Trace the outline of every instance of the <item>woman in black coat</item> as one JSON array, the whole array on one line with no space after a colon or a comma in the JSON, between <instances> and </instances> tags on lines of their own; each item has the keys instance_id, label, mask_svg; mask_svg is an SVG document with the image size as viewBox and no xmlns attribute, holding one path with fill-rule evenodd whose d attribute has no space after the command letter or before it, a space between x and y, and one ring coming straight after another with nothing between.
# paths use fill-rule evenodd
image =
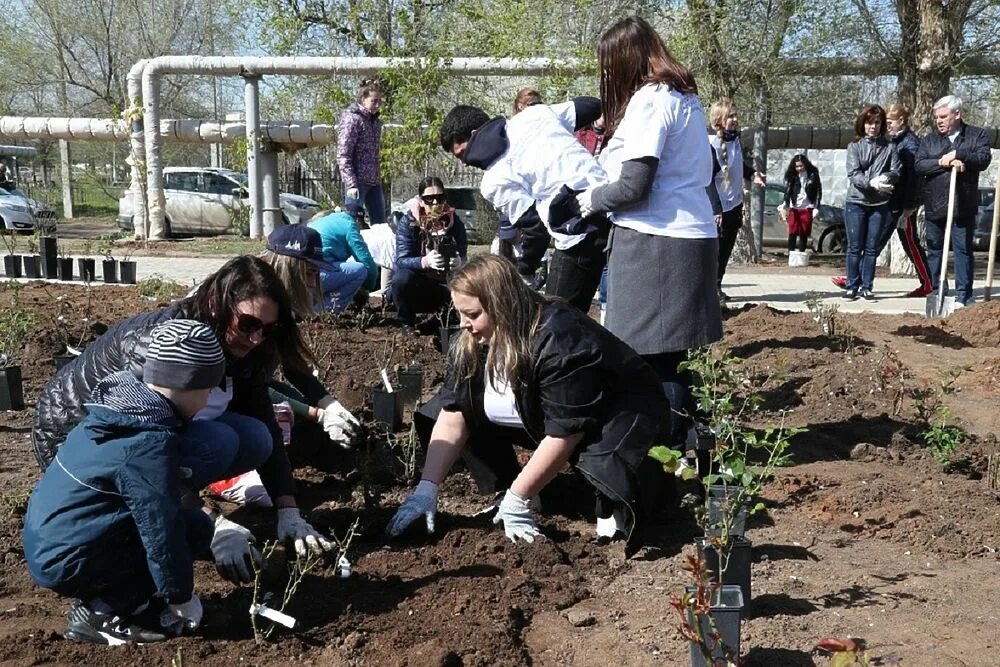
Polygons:
<instances>
[{"instance_id":1,"label":"woman in black coat","mask_svg":"<svg viewBox=\"0 0 1000 667\"><path fill-rule=\"evenodd\" d=\"M494 474L498 489L508 488L493 523L503 523L507 537L531 542L540 534L528 502L568 463L574 464L598 493L598 537L630 536L635 522L638 470L668 416L666 402L656 373L630 348L580 311L563 302L546 300L526 286L509 260L490 255L480 255L461 268L450 281L452 300L460 316L462 335L450 351L446 384L435 401L441 409L433 428L421 480L415 492L402 505L386 530L395 537L423 515L429 532L433 531L438 487L460 454L470 454ZM513 443L535 450L523 470L517 465Z\"/></svg>"}]
</instances>

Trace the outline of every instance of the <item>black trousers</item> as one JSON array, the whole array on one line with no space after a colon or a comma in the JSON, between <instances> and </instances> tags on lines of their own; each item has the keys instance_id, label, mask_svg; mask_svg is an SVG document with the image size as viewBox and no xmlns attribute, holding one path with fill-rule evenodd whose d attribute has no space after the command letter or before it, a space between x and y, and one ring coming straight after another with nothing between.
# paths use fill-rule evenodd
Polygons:
<instances>
[{"instance_id":1,"label":"black trousers","mask_svg":"<svg viewBox=\"0 0 1000 667\"><path fill-rule=\"evenodd\" d=\"M545 291L547 295L560 297L585 313L589 312L592 303L600 283L601 275L607 260L606 250L608 235L607 228L589 234L575 246L566 250L555 249L550 260Z\"/></svg>"},{"instance_id":2,"label":"black trousers","mask_svg":"<svg viewBox=\"0 0 1000 667\"><path fill-rule=\"evenodd\" d=\"M435 280L422 272L409 269L399 269L394 273L391 288L393 301L396 306L400 321L405 325L414 326L417 313L433 313L443 308L449 303L450 293L446 285L439 281Z\"/></svg>"},{"instance_id":3,"label":"black trousers","mask_svg":"<svg viewBox=\"0 0 1000 667\"><path fill-rule=\"evenodd\" d=\"M719 251L717 273L717 281L720 288L738 235L743 223L743 204L741 203L731 210L722 213L722 218L719 230Z\"/></svg>"}]
</instances>

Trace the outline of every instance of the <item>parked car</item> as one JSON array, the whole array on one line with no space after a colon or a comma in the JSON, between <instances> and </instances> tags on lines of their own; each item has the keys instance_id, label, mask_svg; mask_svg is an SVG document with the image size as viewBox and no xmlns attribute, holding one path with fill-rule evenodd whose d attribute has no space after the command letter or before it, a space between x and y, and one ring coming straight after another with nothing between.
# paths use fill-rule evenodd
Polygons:
<instances>
[{"instance_id":1,"label":"parked car","mask_svg":"<svg viewBox=\"0 0 1000 667\"><path fill-rule=\"evenodd\" d=\"M38 229L49 232L55 230L56 224L56 215L54 210L46 204L30 198L20 189L16 188L8 190L0 187L0 227L6 230L18 231L30 233Z\"/></svg>"},{"instance_id":2,"label":"parked car","mask_svg":"<svg viewBox=\"0 0 1000 667\"><path fill-rule=\"evenodd\" d=\"M992 229L992 221L994 213L995 203L995 190L992 188L979 188L979 207L973 239L974 247L978 250L988 251L990 243L990 236Z\"/></svg>"},{"instance_id":3,"label":"parked car","mask_svg":"<svg viewBox=\"0 0 1000 667\"><path fill-rule=\"evenodd\" d=\"M247 175L226 169L191 167L166 167L164 171L164 186L166 202L165 224L168 234L217 235L231 230L234 219L233 213L248 204ZM283 222L296 224L308 221L319 209L319 203L309 198L288 193L280 193L279 198ZM133 190L125 190L119 201L118 225L123 229L133 230Z\"/></svg>"},{"instance_id":4,"label":"parked car","mask_svg":"<svg viewBox=\"0 0 1000 667\"><path fill-rule=\"evenodd\" d=\"M842 208L821 203L818 215L813 222L811 241L812 246L818 253L844 253L846 249L846 231ZM788 237L787 224L778 217L777 208L783 202L786 188L783 184L767 183L765 190L764 219L764 245L787 247Z\"/></svg>"}]
</instances>

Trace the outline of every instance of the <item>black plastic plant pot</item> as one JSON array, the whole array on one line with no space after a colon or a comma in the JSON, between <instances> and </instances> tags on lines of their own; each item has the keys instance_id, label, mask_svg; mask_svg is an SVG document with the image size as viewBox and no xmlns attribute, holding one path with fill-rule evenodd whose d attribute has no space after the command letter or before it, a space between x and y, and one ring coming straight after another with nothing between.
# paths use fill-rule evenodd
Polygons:
<instances>
[{"instance_id":1,"label":"black plastic plant pot","mask_svg":"<svg viewBox=\"0 0 1000 667\"><path fill-rule=\"evenodd\" d=\"M119 262L119 268L120 282L124 284L136 284L136 262L131 260L127 261L123 260Z\"/></svg>"},{"instance_id":2,"label":"black plastic plant pot","mask_svg":"<svg viewBox=\"0 0 1000 667\"><path fill-rule=\"evenodd\" d=\"M55 237L41 236L39 240L40 255L41 259L42 277L49 279L54 279L58 277L57 258L57 240Z\"/></svg>"},{"instance_id":3,"label":"black plastic plant pot","mask_svg":"<svg viewBox=\"0 0 1000 667\"><path fill-rule=\"evenodd\" d=\"M443 326L440 330L439 335L442 355L443 353L446 357L448 354L451 346L461 333L460 327L456 326Z\"/></svg>"},{"instance_id":4,"label":"black plastic plant pot","mask_svg":"<svg viewBox=\"0 0 1000 667\"><path fill-rule=\"evenodd\" d=\"M414 409L421 397L423 378L423 372L421 364L414 362L407 366L400 368L398 372L398 376L399 392L402 396L404 408Z\"/></svg>"},{"instance_id":5,"label":"black plastic plant pot","mask_svg":"<svg viewBox=\"0 0 1000 667\"><path fill-rule=\"evenodd\" d=\"M59 258L57 263L58 267L58 279L65 281L73 281L73 262L72 258Z\"/></svg>"},{"instance_id":6,"label":"black plastic plant pot","mask_svg":"<svg viewBox=\"0 0 1000 667\"><path fill-rule=\"evenodd\" d=\"M397 431L401 428L403 410L402 395L399 391L389 392L380 386L373 389L373 421L383 425L393 432Z\"/></svg>"},{"instance_id":7,"label":"black plastic plant pot","mask_svg":"<svg viewBox=\"0 0 1000 667\"><path fill-rule=\"evenodd\" d=\"M9 278L20 278L22 275L22 257L19 255L9 254L4 257L4 268L5 276Z\"/></svg>"},{"instance_id":8,"label":"black plastic plant pot","mask_svg":"<svg viewBox=\"0 0 1000 667\"><path fill-rule=\"evenodd\" d=\"M728 537L743 536L745 532L746 521L748 513L748 503L744 502L739 509L732 506L741 488L735 485L711 485L709 489L709 496L707 500L708 524L708 534L721 539L724 526L724 517L728 514L732 514L732 524L729 528Z\"/></svg>"},{"instance_id":9,"label":"black plastic plant pot","mask_svg":"<svg viewBox=\"0 0 1000 667\"><path fill-rule=\"evenodd\" d=\"M102 262L103 283L115 283L118 281L117 274L117 267L118 263L117 260L111 259L104 259Z\"/></svg>"},{"instance_id":10,"label":"black plastic plant pot","mask_svg":"<svg viewBox=\"0 0 1000 667\"><path fill-rule=\"evenodd\" d=\"M20 366L7 366L0 369L0 410L23 410L25 407L23 395L23 388L21 370Z\"/></svg>"},{"instance_id":11,"label":"black plastic plant pot","mask_svg":"<svg viewBox=\"0 0 1000 667\"><path fill-rule=\"evenodd\" d=\"M729 541L728 547L729 555L725 570L722 574L721 581L722 585L735 585L740 587L744 605L749 605L751 598L751 581L752 541L745 537L732 537ZM706 538L698 538L696 545L704 560L714 582L719 580L718 573L720 569L719 552Z\"/></svg>"},{"instance_id":12,"label":"black plastic plant pot","mask_svg":"<svg viewBox=\"0 0 1000 667\"><path fill-rule=\"evenodd\" d=\"M92 282L95 280L96 268L96 261L91 258L77 258L78 272L80 279L86 282Z\"/></svg>"},{"instance_id":13,"label":"black plastic plant pot","mask_svg":"<svg viewBox=\"0 0 1000 667\"><path fill-rule=\"evenodd\" d=\"M691 641L690 654L692 667L710 667L714 664L726 664L727 652L735 659L740 655L740 626L744 604L740 587L723 585L717 592L709 613L711 620L703 615L699 615L692 609L688 609L688 619L693 628L700 626L700 632L703 637L709 638L713 634L712 623L721 638L711 653L712 663L706 660L701 647ZM689 587L687 591L693 594L695 588ZM713 640L709 639L710 648Z\"/></svg>"},{"instance_id":14,"label":"black plastic plant pot","mask_svg":"<svg viewBox=\"0 0 1000 667\"><path fill-rule=\"evenodd\" d=\"M23 257L23 267L25 277L37 279L42 277L41 264L40 257L37 255L27 255Z\"/></svg>"}]
</instances>

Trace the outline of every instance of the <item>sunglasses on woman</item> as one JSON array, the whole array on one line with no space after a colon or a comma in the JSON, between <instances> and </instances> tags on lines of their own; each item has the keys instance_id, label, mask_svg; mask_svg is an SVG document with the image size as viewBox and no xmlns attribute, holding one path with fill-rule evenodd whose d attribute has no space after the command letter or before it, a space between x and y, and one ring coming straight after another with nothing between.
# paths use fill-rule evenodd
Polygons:
<instances>
[{"instance_id":1,"label":"sunglasses on woman","mask_svg":"<svg viewBox=\"0 0 1000 667\"><path fill-rule=\"evenodd\" d=\"M239 331L247 336L251 336L259 332L263 338L269 338L281 329L281 323L276 321L266 325L258 318L252 315L241 313L237 313L236 326Z\"/></svg>"},{"instance_id":2,"label":"sunglasses on woman","mask_svg":"<svg viewBox=\"0 0 1000 667\"><path fill-rule=\"evenodd\" d=\"M439 194L433 194L421 195L421 200L426 204L431 205L437 203L444 203L446 200L446 196L443 192Z\"/></svg>"}]
</instances>

